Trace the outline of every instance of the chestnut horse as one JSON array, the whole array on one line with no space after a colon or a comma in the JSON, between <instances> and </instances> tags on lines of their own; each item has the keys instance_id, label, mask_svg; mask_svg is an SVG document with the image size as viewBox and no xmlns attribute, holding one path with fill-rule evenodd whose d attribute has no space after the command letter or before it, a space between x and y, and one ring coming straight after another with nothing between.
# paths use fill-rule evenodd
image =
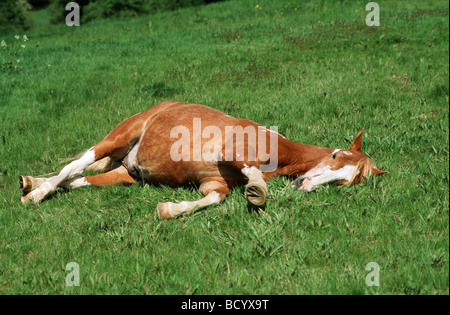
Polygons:
<instances>
[{"instance_id":1,"label":"chestnut horse","mask_svg":"<svg viewBox=\"0 0 450 315\"><path fill-rule=\"evenodd\" d=\"M342 185L360 183L371 174L379 174L387 172L378 170L374 163L361 151L362 137L362 129L358 134L348 150L327 148L292 142L276 132L247 119L237 119L212 108L203 105L164 101L121 122L101 141L63 168L58 175L48 178L20 177L20 185L23 195L21 199L23 203L30 201L39 202L56 190L57 187L76 188L84 186L94 186L98 187L110 185L133 184L142 181L155 184L177 187L193 184L199 185L200 192L206 197L196 201L191 201L159 203L157 207L159 218L169 219L212 205L221 203L230 192L230 188L237 185L245 185L245 195L250 203L259 206L265 204L267 193L266 180L280 175L297 177L292 183L292 187L309 192L318 186L327 183L336 183ZM84 170L101 171L105 173L91 176L81 176ZM206 127L202 130L200 124ZM261 148L260 143L266 144Z\"/></svg>"}]
</instances>

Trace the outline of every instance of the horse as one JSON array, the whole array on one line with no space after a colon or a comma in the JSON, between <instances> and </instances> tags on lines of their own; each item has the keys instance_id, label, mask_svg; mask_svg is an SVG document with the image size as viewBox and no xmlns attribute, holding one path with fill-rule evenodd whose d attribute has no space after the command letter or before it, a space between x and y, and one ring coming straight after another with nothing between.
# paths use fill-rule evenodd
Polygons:
<instances>
[{"instance_id":1,"label":"horse","mask_svg":"<svg viewBox=\"0 0 450 315\"><path fill-rule=\"evenodd\" d=\"M235 186L244 186L244 193L249 203L259 207L265 205L267 194L267 181L278 176L287 176L294 179L290 185L295 189L310 192L318 186L328 183L347 185L363 182L368 176L382 174L388 172L379 170L371 159L361 151L363 128L356 136L348 150L296 143L279 134L275 128L268 128L247 119L235 118L220 111L204 105L183 103L172 101L164 101L121 122L102 140L67 164L57 175L47 178L20 176L21 201L39 203L54 192L59 186L71 189L87 186L129 185L143 182L151 184L178 187L193 185L197 186L204 197L195 201L169 202L157 204L157 212L160 219L170 219L210 206L220 204ZM84 171L96 171L101 173L89 176L82 176Z\"/></svg>"}]
</instances>

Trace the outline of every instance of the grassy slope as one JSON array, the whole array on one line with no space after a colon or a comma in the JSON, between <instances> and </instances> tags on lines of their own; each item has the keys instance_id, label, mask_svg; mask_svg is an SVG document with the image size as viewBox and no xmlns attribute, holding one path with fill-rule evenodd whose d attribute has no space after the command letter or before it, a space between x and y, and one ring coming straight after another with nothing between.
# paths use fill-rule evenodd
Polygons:
<instances>
[{"instance_id":1,"label":"grassy slope","mask_svg":"<svg viewBox=\"0 0 450 315\"><path fill-rule=\"evenodd\" d=\"M449 248L448 69L448 1L381 1L381 27L371 29L365 25L365 1L352 1L321 5L319 1L294 4L288 1L258 2L261 9L255 9L256 1L231 1L134 19L98 21L75 28L62 26L42 27L30 33L17 71L0 72L0 293L90 293L205 294L400 293L448 293ZM156 215L157 202L189 200L201 197L197 190L142 187L85 188L70 192L58 192L55 197L37 206L19 204L18 175L43 175L60 167L59 159L77 154L103 138L119 121L156 103L163 99L200 103L271 126L278 126L281 133L298 142L345 148L360 128L365 127L364 149L380 167L391 173L352 187L327 186L309 194L292 191L286 178L269 182L270 197L264 214L248 211L242 189L235 189L223 204L173 221L160 222ZM65 286L65 264L74 261L80 265L81 287ZM367 287L365 265L376 261L380 267L380 287ZM15 41L11 34L0 36L9 43Z\"/></svg>"}]
</instances>

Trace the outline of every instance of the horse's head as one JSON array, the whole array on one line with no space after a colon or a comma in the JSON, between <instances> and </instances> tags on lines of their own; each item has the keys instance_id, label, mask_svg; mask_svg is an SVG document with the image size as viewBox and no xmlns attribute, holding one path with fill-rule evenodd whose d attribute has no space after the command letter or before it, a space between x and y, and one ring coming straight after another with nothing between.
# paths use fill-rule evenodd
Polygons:
<instances>
[{"instance_id":1,"label":"horse's head","mask_svg":"<svg viewBox=\"0 0 450 315\"><path fill-rule=\"evenodd\" d=\"M302 190L310 191L322 184L333 182L342 185L349 185L355 183L362 183L365 178L373 174L382 174L388 171L379 171L375 165L368 156L362 153L361 149L363 128L353 141L349 150L336 149L331 153L321 158L315 166L292 182L292 186Z\"/></svg>"}]
</instances>

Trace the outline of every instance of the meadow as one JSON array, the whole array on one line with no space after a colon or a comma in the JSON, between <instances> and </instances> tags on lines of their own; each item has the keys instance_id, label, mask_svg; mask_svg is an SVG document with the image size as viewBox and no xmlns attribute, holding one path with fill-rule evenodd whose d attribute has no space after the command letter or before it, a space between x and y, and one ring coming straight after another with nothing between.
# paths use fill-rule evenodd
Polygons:
<instances>
[{"instance_id":1,"label":"meadow","mask_svg":"<svg viewBox=\"0 0 450 315\"><path fill-rule=\"evenodd\" d=\"M0 294L413 294L449 294L449 3L441 0L380 1L380 27L365 25L367 1L230 1L137 17L97 20L74 27L48 24L49 14L46 8L33 12L34 28L26 33L0 33L0 125ZM334 148L348 148L359 130L364 127L363 149L381 169L390 172L349 187L326 185L310 193L292 190L289 178L277 178L268 183L269 197L263 212L248 207L242 188L235 188L223 203L171 221L159 221L156 210L157 202L191 200L201 197L197 189L141 186L78 189L73 191L58 190L51 198L37 205L20 203L19 175L46 175L62 167L61 159L74 156L100 141L117 123L166 99L204 104L234 116L250 119L266 126L274 126L290 140ZM373 261L380 267L379 286L366 285L367 265ZM80 286L68 286L66 265L71 262L79 264Z\"/></svg>"}]
</instances>

